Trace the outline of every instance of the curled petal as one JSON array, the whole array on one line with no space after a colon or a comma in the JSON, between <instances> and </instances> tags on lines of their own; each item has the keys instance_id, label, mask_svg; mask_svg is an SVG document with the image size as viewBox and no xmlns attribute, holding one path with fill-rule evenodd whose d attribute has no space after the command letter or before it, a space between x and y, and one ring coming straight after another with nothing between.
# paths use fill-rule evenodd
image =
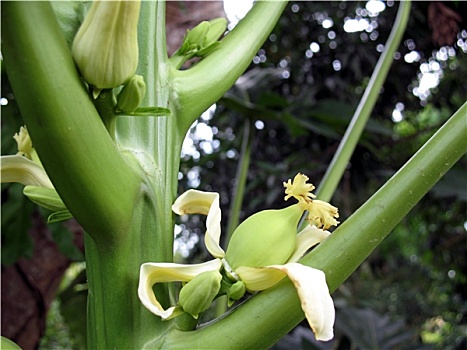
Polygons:
<instances>
[{"instance_id":1,"label":"curled petal","mask_svg":"<svg viewBox=\"0 0 467 350\"><path fill-rule=\"evenodd\" d=\"M222 264L221 260L216 259L205 263L199 264L187 265L171 263L145 263L141 265L138 292L138 296L145 307L150 311L163 319L169 319L179 315L182 311L181 308L173 306L165 310L156 298L152 288L154 284L159 283L180 281L183 282L188 282L201 273L215 270L219 270Z\"/></svg>"},{"instance_id":2,"label":"curled petal","mask_svg":"<svg viewBox=\"0 0 467 350\"><path fill-rule=\"evenodd\" d=\"M327 341L333 338L333 327L335 315L334 305L327 286L324 272L313 268L296 263L290 263L283 265L272 265L261 268L241 267L236 270L249 291L257 291L266 289L271 287L282 279L286 274L293 283L297 291L301 304L303 310L311 328L315 334L317 340Z\"/></svg>"},{"instance_id":3,"label":"curled petal","mask_svg":"<svg viewBox=\"0 0 467 350\"><path fill-rule=\"evenodd\" d=\"M214 192L204 192L196 190L188 190L176 199L171 209L178 215L189 214L200 214L207 215L206 225L207 229L205 236L205 245L209 252L216 258L223 258L225 254L224 250L220 247L219 243L221 231L220 220L221 222L221 212L219 204L219 194Z\"/></svg>"},{"instance_id":4,"label":"curled petal","mask_svg":"<svg viewBox=\"0 0 467 350\"><path fill-rule=\"evenodd\" d=\"M17 182L26 186L30 185L49 188L54 188L45 170L38 164L20 155L15 155L11 156L1 156L1 182Z\"/></svg>"},{"instance_id":5,"label":"curled petal","mask_svg":"<svg viewBox=\"0 0 467 350\"><path fill-rule=\"evenodd\" d=\"M293 262L297 262L306 252L309 249L322 241L330 235L331 232L320 229L313 225L307 225L307 227L300 232L297 236L297 242L296 247L294 251L288 261L289 263Z\"/></svg>"},{"instance_id":6,"label":"curled petal","mask_svg":"<svg viewBox=\"0 0 467 350\"><path fill-rule=\"evenodd\" d=\"M278 269L286 273L296 288L301 304L303 310L310 326L315 334L316 340L327 341L333 338L333 327L335 316L335 312L334 305L327 286L324 272L298 263L290 263L290 264L270 266L270 268Z\"/></svg>"}]
</instances>

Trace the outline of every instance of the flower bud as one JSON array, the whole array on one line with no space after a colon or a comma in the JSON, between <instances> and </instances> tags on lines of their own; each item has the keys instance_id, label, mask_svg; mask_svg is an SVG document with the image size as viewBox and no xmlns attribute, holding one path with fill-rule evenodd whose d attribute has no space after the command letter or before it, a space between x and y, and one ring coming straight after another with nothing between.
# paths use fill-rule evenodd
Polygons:
<instances>
[{"instance_id":1,"label":"flower bud","mask_svg":"<svg viewBox=\"0 0 467 350\"><path fill-rule=\"evenodd\" d=\"M222 34L226 31L227 25L227 20L224 18L218 18L208 21L209 25L209 29L205 35L203 42L203 47L207 47L211 45L216 42Z\"/></svg>"},{"instance_id":2,"label":"flower bud","mask_svg":"<svg viewBox=\"0 0 467 350\"><path fill-rule=\"evenodd\" d=\"M219 47L220 43L218 41L219 37L224 33L227 27L227 20L224 18L219 18L209 21L203 21L191 30L188 30L181 47L175 55L179 55L191 57L195 56L204 57Z\"/></svg>"},{"instance_id":3,"label":"flower bud","mask_svg":"<svg viewBox=\"0 0 467 350\"><path fill-rule=\"evenodd\" d=\"M185 41L189 43L190 45L194 45L196 47L201 47L203 44L203 42L208 31L210 26L208 21L203 21L191 30L187 30Z\"/></svg>"},{"instance_id":4,"label":"flower bud","mask_svg":"<svg viewBox=\"0 0 467 350\"><path fill-rule=\"evenodd\" d=\"M138 75L134 75L124 86L120 92L117 98L117 105L118 109L122 111L127 113L131 113L136 110L136 109L144 98L146 91L146 85L142 76Z\"/></svg>"},{"instance_id":5,"label":"flower bud","mask_svg":"<svg viewBox=\"0 0 467 350\"><path fill-rule=\"evenodd\" d=\"M238 300L243 297L246 292L246 287L244 282L242 281L238 281L232 285L227 292L227 296L229 300L230 301L228 303L230 307L234 302L234 301Z\"/></svg>"},{"instance_id":6,"label":"flower bud","mask_svg":"<svg viewBox=\"0 0 467 350\"><path fill-rule=\"evenodd\" d=\"M239 266L260 267L275 264L281 264L287 261L294 250L296 245L297 233L297 226L303 212L302 208L296 204L280 210L267 210L256 213L240 224L233 234L227 249L225 259L233 270L237 269Z\"/></svg>"},{"instance_id":7,"label":"flower bud","mask_svg":"<svg viewBox=\"0 0 467 350\"><path fill-rule=\"evenodd\" d=\"M18 149L18 155L22 155L30 159L31 159L31 154L33 149L32 146L32 142L26 127L21 126L20 129L19 133L16 133L13 137L17 143Z\"/></svg>"},{"instance_id":8,"label":"flower bud","mask_svg":"<svg viewBox=\"0 0 467 350\"><path fill-rule=\"evenodd\" d=\"M73 42L72 53L77 66L82 76L87 83L98 89L114 88L120 86L133 76L137 67L138 59L137 27L140 8L140 1L95 1L80 28Z\"/></svg>"},{"instance_id":9,"label":"flower bud","mask_svg":"<svg viewBox=\"0 0 467 350\"><path fill-rule=\"evenodd\" d=\"M194 318L198 318L198 315L209 308L220 289L221 285L222 275L216 270L204 272L198 275L192 280L182 287L179 297L179 303L185 312L191 314Z\"/></svg>"}]
</instances>

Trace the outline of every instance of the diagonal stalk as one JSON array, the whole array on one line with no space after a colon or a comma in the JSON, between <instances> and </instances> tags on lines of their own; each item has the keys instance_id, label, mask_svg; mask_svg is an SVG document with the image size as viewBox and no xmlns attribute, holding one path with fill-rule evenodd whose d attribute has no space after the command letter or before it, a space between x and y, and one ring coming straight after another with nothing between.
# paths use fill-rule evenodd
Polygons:
<instances>
[{"instance_id":1,"label":"diagonal stalk","mask_svg":"<svg viewBox=\"0 0 467 350\"><path fill-rule=\"evenodd\" d=\"M244 196L251 155L251 148L253 140L254 130L251 129L251 121L247 119L245 120L243 137L241 150L241 154L237 169L236 180L237 182L235 186L233 197L229 212L229 219L225 237L224 238L224 246L227 247L230 240L230 238L237 227L239 223L240 214Z\"/></svg>"},{"instance_id":2,"label":"diagonal stalk","mask_svg":"<svg viewBox=\"0 0 467 350\"><path fill-rule=\"evenodd\" d=\"M317 197L321 200L329 202L338 185L363 131L377 100L392 63L394 54L401 42L408 20L410 12L410 1L401 1L393 28L387 41L385 50L379 59L371 77L370 81L345 133L341 142L316 192Z\"/></svg>"}]
</instances>

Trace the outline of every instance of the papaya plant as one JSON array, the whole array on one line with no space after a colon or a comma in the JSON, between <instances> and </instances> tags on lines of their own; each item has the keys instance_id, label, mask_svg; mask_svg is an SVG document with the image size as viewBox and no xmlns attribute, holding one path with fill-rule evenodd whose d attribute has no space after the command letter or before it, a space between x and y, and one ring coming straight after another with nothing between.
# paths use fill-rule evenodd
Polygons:
<instances>
[{"instance_id":1,"label":"papaya plant","mask_svg":"<svg viewBox=\"0 0 467 350\"><path fill-rule=\"evenodd\" d=\"M286 5L286 1L258 2L233 30L224 35L227 21L219 19L203 22L188 31L180 47L170 58L167 53L165 25L165 3L161 1L95 1L90 8L73 1L57 22L57 14L49 2L2 2L2 52L7 73L26 125L15 136L18 146L18 154L2 157L2 182L18 182L25 185L23 194L36 203L53 211L48 221L60 221L74 216L86 231L85 242L86 271L88 284L87 341L90 349L113 348L267 348L306 317L318 340L329 340L333 337L334 307L330 294L355 270L404 216L466 152L467 104L463 105L449 120L397 173L356 212L331 233L326 230L338 225L338 209L329 203L373 108L409 18L410 2L401 2L392 32L339 148L315 195L306 175L299 174L292 180L284 179L285 199L294 198L298 203L281 210L268 210L256 213L236 227L225 250L219 245L221 216L218 193L190 190L177 197L177 180L182 142L192 123L227 91L243 73L274 27ZM205 245L215 259L199 264L173 264L174 216L194 213L206 215ZM224 295L232 310L205 324L198 324L199 317L218 297ZM186 70L183 63L195 57L199 59ZM180 291L172 282L182 282Z\"/></svg>"}]
</instances>

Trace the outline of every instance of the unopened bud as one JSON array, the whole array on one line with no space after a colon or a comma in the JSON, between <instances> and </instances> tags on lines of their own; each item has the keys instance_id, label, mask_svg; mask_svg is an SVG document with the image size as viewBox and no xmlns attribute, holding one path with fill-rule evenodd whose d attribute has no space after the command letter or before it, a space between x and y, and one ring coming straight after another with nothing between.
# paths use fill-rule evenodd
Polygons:
<instances>
[{"instance_id":1,"label":"unopened bud","mask_svg":"<svg viewBox=\"0 0 467 350\"><path fill-rule=\"evenodd\" d=\"M238 281L232 285L227 292L227 296L229 300L229 306L231 306L234 302L234 301L238 300L243 297L246 292L246 287L243 281Z\"/></svg>"},{"instance_id":2,"label":"unopened bud","mask_svg":"<svg viewBox=\"0 0 467 350\"><path fill-rule=\"evenodd\" d=\"M210 26L208 21L203 21L191 30L187 30L187 32L185 40L186 41L191 45L196 45L196 47L201 47L203 44L203 42L208 31Z\"/></svg>"},{"instance_id":3,"label":"unopened bud","mask_svg":"<svg viewBox=\"0 0 467 350\"><path fill-rule=\"evenodd\" d=\"M222 275L216 270L212 271L207 271L198 275L192 280L182 287L179 297L179 303L185 312L189 313L195 318L197 318L199 314L207 310L220 290Z\"/></svg>"},{"instance_id":4,"label":"unopened bud","mask_svg":"<svg viewBox=\"0 0 467 350\"><path fill-rule=\"evenodd\" d=\"M13 137L17 143L18 149L18 155L22 155L27 157L27 158L31 159L30 155L33 149L32 148L32 142L26 127L21 126L20 129L19 133L16 133Z\"/></svg>"},{"instance_id":5,"label":"unopened bud","mask_svg":"<svg viewBox=\"0 0 467 350\"><path fill-rule=\"evenodd\" d=\"M87 83L98 89L106 89L120 86L133 76L137 68L138 58L137 27L140 9L140 1L95 1L81 26L73 42L72 53L75 61L82 76Z\"/></svg>"},{"instance_id":6,"label":"unopened bud","mask_svg":"<svg viewBox=\"0 0 467 350\"><path fill-rule=\"evenodd\" d=\"M296 204L280 210L267 210L259 212L250 217L240 224L233 234L227 249L225 259L233 270L237 269L239 266L260 267L275 264L281 264L287 261L294 250L296 245L297 235L297 225L303 213L302 207Z\"/></svg>"},{"instance_id":7,"label":"unopened bud","mask_svg":"<svg viewBox=\"0 0 467 350\"><path fill-rule=\"evenodd\" d=\"M146 91L146 85L142 76L138 75L134 75L124 86L120 92L117 98L117 105L118 109L124 112L129 113L133 112L139 105L143 99L145 95Z\"/></svg>"},{"instance_id":8,"label":"unopened bud","mask_svg":"<svg viewBox=\"0 0 467 350\"><path fill-rule=\"evenodd\" d=\"M203 42L203 48L211 45L217 41L221 35L225 33L227 26L227 20L224 18L218 18L208 21L209 25L209 29L205 35Z\"/></svg>"}]
</instances>

